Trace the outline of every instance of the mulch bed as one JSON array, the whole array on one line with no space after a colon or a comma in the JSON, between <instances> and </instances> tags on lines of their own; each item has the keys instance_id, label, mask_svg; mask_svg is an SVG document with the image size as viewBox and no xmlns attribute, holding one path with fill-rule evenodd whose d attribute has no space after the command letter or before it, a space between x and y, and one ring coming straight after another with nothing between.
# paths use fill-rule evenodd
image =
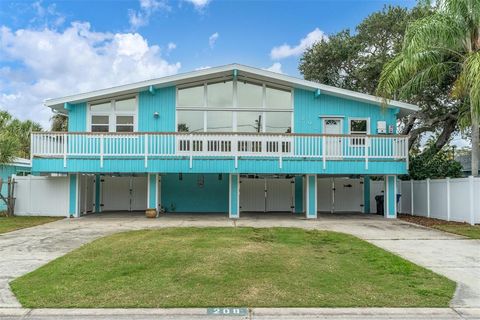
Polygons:
<instances>
[{"instance_id":1,"label":"mulch bed","mask_svg":"<svg viewBox=\"0 0 480 320\"><path fill-rule=\"evenodd\" d=\"M399 213L398 218L405 221L417 224L428 227L433 227L436 225L467 225L467 223L451 221L447 221L438 219L419 216L413 216L406 214L400 214Z\"/></svg>"}]
</instances>

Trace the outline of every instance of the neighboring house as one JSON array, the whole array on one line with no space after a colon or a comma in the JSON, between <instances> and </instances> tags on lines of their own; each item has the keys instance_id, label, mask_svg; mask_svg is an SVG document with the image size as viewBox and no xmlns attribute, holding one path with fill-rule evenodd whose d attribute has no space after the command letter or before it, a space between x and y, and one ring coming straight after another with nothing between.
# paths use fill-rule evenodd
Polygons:
<instances>
[{"instance_id":1,"label":"neighboring house","mask_svg":"<svg viewBox=\"0 0 480 320\"><path fill-rule=\"evenodd\" d=\"M469 176L472 174L471 165L471 151L469 154L461 155L455 157L455 160L459 162L461 164L462 168L462 172L463 176Z\"/></svg>"},{"instance_id":2,"label":"neighboring house","mask_svg":"<svg viewBox=\"0 0 480 320\"><path fill-rule=\"evenodd\" d=\"M317 179L328 177L363 177L364 212L370 212L369 175L385 176L385 217L396 217L396 177L407 173L407 136L396 135L396 122L399 117L417 110L417 106L397 101L384 101L380 98L237 64L223 66L49 100L44 105L69 116L69 133L44 132L32 134L32 164L34 174L69 174L69 213L73 216L92 211L163 209L167 212L221 212L237 219L243 211L286 211L305 214L306 218L315 218L319 207L326 197L317 186Z\"/></svg>"},{"instance_id":3,"label":"neighboring house","mask_svg":"<svg viewBox=\"0 0 480 320\"><path fill-rule=\"evenodd\" d=\"M11 163L5 164L0 164L0 178L2 178L2 183L0 186L0 191L3 196L7 198L8 188L8 178L14 174L19 175L25 175L31 172L31 165L30 160L21 158L14 158ZM6 205L0 198L0 211L3 211L7 209Z\"/></svg>"}]
</instances>

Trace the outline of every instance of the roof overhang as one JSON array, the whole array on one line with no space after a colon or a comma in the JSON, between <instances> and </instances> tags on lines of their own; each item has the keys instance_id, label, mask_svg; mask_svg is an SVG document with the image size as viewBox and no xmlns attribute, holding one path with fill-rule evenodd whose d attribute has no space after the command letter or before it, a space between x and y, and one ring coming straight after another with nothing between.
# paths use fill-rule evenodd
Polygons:
<instances>
[{"instance_id":1,"label":"roof overhang","mask_svg":"<svg viewBox=\"0 0 480 320\"><path fill-rule=\"evenodd\" d=\"M47 99L44 103L44 105L51 108L56 112L67 114L68 104L72 104L114 97L120 95L133 94L153 88L155 89L197 82L214 78L228 78L232 76L234 72L243 78L264 81L296 88L308 90L315 92L345 98L362 102L386 106L390 108L398 108L400 116L420 110L418 106L400 101L390 100L386 100L380 97L339 88L301 79L294 77L265 70L237 64L231 64L229 65L221 66L163 77L109 88L52 99Z\"/></svg>"}]
</instances>

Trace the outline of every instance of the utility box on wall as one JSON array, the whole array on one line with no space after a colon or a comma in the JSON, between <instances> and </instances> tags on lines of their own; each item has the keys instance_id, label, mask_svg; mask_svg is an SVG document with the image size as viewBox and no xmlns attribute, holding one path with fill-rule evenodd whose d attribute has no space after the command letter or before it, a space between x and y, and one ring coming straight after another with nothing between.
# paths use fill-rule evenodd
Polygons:
<instances>
[{"instance_id":1,"label":"utility box on wall","mask_svg":"<svg viewBox=\"0 0 480 320\"><path fill-rule=\"evenodd\" d=\"M387 128L386 121L377 121L377 134L386 134Z\"/></svg>"}]
</instances>

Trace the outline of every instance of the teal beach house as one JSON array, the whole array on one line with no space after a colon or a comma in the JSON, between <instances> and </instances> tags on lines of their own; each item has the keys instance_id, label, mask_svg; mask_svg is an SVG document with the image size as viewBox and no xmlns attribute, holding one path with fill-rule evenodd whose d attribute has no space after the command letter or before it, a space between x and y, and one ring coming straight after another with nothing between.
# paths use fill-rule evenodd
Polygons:
<instances>
[{"instance_id":1,"label":"teal beach house","mask_svg":"<svg viewBox=\"0 0 480 320\"><path fill-rule=\"evenodd\" d=\"M396 218L396 177L408 172L408 137L396 134L397 120L404 115L417 110L417 106L397 101L384 101L378 97L354 92L238 64L232 64L49 100L46 106L69 117L69 132L41 132L32 134L32 171L35 175L68 176L68 215L77 217L84 213L98 213L110 211L138 211L153 208L167 212L204 212L225 214L232 218L241 218L243 212L289 212L311 218L317 218L317 212L330 210L331 200L324 187L332 177L358 180L361 197L357 211L370 212L373 205L370 200L370 176L384 177L384 213L387 218ZM336 208L343 205L337 201Z\"/></svg>"}]
</instances>

